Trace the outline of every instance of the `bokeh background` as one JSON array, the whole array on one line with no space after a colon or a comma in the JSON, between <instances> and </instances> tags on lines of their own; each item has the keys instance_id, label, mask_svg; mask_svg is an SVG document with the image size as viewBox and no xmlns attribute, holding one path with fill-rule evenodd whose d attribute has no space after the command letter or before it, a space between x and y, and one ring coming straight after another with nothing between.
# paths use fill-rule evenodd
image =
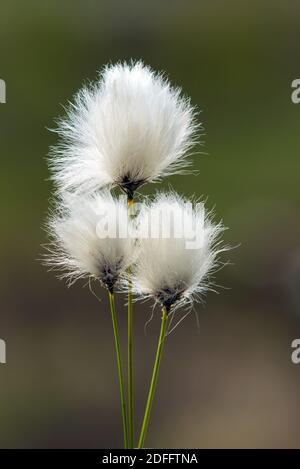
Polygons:
<instances>
[{"instance_id":1,"label":"bokeh background","mask_svg":"<svg viewBox=\"0 0 300 469\"><path fill-rule=\"evenodd\" d=\"M165 71L173 83L181 86L201 111L200 118L205 128L205 146L197 149L207 153L193 158L200 175L173 177L154 187L158 189L171 185L186 195L194 194L207 196L207 203L227 225L226 240L237 247L228 254L231 264L217 274L220 295L209 293L205 307L198 306L199 328L194 312L168 337L147 442L148 447L185 448L300 447L300 366L291 363L291 341L300 336L300 249L299 190L300 106L291 103L291 81L299 76L300 4L291 0L166 1L114 0L106 1L78 0L74 1L2 0L0 7L0 77L7 83L7 103L0 105L1 198L0 289L1 293L0 336L7 343L7 365L0 365L0 447L5 448L92 448L119 447L122 443L118 388L111 325L104 291L97 289L101 303L81 284L68 289L39 263L45 236L41 226L46 216L51 187L45 157L57 137L46 129L54 126L54 118L64 113L63 107L86 79L94 79L103 64L127 59L142 59L156 69ZM144 325L150 314L149 304L135 310L135 376L136 426L139 427L150 377L160 320L158 310L144 334ZM126 337L126 314L122 297L119 301L119 316L123 345Z\"/></svg>"}]
</instances>

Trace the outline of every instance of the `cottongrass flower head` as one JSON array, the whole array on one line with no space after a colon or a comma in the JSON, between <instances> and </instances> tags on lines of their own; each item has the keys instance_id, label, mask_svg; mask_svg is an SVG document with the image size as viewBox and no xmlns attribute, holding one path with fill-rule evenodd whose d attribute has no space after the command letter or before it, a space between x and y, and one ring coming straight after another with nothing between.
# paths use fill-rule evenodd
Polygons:
<instances>
[{"instance_id":1,"label":"cottongrass flower head","mask_svg":"<svg viewBox=\"0 0 300 469\"><path fill-rule=\"evenodd\" d=\"M120 187L131 200L136 189L145 183L157 180L161 177L182 171L189 163L186 157L195 141L195 131L198 127L195 122L195 112L188 99L182 96L179 88L172 87L167 79L152 70L141 62L128 64L122 63L106 67L100 74L96 83L84 87L79 91L70 107L65 118L60 121L57 131L62 140L52 151L50 157L50 168L59 191L73 191L83 193L90 193L107 185Z\"/></svg>"},{"instance_id":2,"label":"cottongrass flower head","mask_svg":"<svg viewBox=\"0 0 300 469\"><path fill-rule=\"evenodd\" d=\"M156 303L160 303L168 312L180 306L201 300L205 292L211 288L212 284L211 275L221 265L219 254L228 248L222 245L220 237L225 228L222 223L214 223L209 213L205 212L204 205L200 203L194 206L186 199L175 193L162 193L157 195L153 202L143 207L138 217L138 233L141 253L136 263L133 276L133 289L135 294L142 298L152 298ZM155 237L149 235L149 225L151 230L156 226Z\"/></svg>"},{"instance_id":3,"label":"cottongrass flower head","mask_svg":"<svg viewBox=\"0 0 300 469\"><path fill-rule=\"evenodd\" d=\"M67 196L59 201L58 208L54 210L47 224L47 228L51 241L47 248L46 263L50 266L63 272L59 276L66 279L70 285L80 278L96 279L111 292L128 267L133 262L135 253L134 238L130 233L132 228L127 216L127 207L125 198L115 198L106 190L86 197Z\"/></svg>"}]
</instances>

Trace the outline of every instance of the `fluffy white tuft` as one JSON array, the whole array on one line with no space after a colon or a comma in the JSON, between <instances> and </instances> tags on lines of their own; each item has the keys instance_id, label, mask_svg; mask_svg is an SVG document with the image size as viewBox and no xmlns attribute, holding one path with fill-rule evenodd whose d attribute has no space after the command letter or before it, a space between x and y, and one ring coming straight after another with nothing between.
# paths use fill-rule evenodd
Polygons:
<instances>
[{"instance_id":1,"label":"fluffy white tuft","mask_svg":"<svg viewBox=\"0 0 300 469\"><path fill-rule=\"evenodd\" d=\"M151 217L160 214L156 219L162 227L166 226L168 213L175 215L171 220L171 232L176 232L172 228L173 220L184 219L189 222L202 237L201 247L187 249L187 243L190 239L183 232L181 238L172 237L168 239L145 237L139 239L141 255L138 257L133 276L133 290L140 297L153 299L169 309L199 300L209 287L210 283L210 276L220 264L217 254L229 248L222 247L220 237L225 228L221 223L214 224L207 213L203 214L204 205L192 208L186 205L188 201L175 193L168 194L158 194L152 203L146 205L141 211L137 220L139 226L138 231L143 236L147 232L149 216L151 210Z\"/></svg>"},{"instance_id":2,"label":"fluffy white tuft","mask_svg":"<svg viewBox=\"0 0 300 469\"><path fill-rule=\"evenodd\" d=\"M154 181L162 176L182 171L189 163L186 159L187 153L195 141L194 137L197 126L194 117L194 111L188 98L182 97L180 89L171 87L169 81L146 66L141 62L129 64L124 63L106 67L95 84L83 87L76 96L68 111L66 118L60 121L57 131L61 137L61 143L54 148L50 156L50 168L59 191L73 191L83 193L90 193L107 185L119 185L130 197L136 188L148 181Z\"/></svg>"},{"instance_id":3,"label":"fluffy white tuft","mask_svg":"<svg viewBox=\"0 0 300 469\"><path fill-rule=\"evenodd\" d=\"M127 226L127 209L126 200L116 199L106 190L97 194L85 197L69 196L61 200L48 222L47 227L51 242L47 247L48 251L45 262L52 267L64 271L59 277L66 278L70 285L80 278L94 278L100 280L103 285L112 290L129 265L133 262L135 253L134 239L130 232L132 228L128 226L128 236L120 237L120 230ZM105 220L109 220L112 224L114 233L108 235L107 229L108 225Z\"/></svg>"}]
</instances>

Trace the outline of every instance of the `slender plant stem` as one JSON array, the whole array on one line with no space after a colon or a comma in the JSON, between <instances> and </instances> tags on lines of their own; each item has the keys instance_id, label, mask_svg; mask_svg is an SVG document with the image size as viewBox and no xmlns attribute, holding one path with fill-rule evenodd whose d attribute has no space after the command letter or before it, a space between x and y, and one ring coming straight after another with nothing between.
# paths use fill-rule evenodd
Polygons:
<instances>
[{"instance_id":1,"label":"slender plant stem","mask_svg":"<svg viewBox=\"0 0 300 469\"><path fill-rule=\"evenodd\" d=\"M122 362L121 355L120 340L117 321L116 315L115 300L113 293L109 292L109 298L110 308L112 319L113 329L114 333L115 345L117 360L118 374L120 389L121 406L122 412L122 416L124 439L124 446L127 450L128 446L128 432L127 415L126 404L124 383Z\"/></svg>"},{"instance_id":2,"label":"slender plant stem","mask_svg":"<svg viewBox=\"0 0 300 469\"><path fill-rule=\"evenodd\" d=\"M128 273L128 336L128 345L127 343L128 351L128 406L129 428L129 448L134 448L134 416L133 393L133 319L132 296L132 288L131 273L131 269L129 266ZM132 215L131 209L133 205L133 199L128 199L128 217L129 219Z\"/></svg>"},{"instance_id":3,"label":"slender plant stem","mask_svg":"<svg viewBox=\"0 0 300 469\"><path fill-rule=\"evenodd\" d=\"M143 448L148 427L151 410L156 388L157 381L161 360L163 350L166 331L168 319L168 316L166 308L163 308L162 313L162 319L159 339L156 354L155 360L151 382L144 416L140 435L138 443L138 447L139 449Z\"/></svg>"},{"instance_id":4,"label":"slender plant stem","mask_svg":"<svg viewBox=\"0 0 300 469\"><path fill-rule=\"evenodd\" d=\"M133 334L132 319L133 321L132 314L132 300L131 283L131 279L129 279L128 290L128 400L129 422L129 440L130 448L134 448L134 423L133 418L134 420L133 397L133 360L132 356L133 346L133 342L132 338Z\"/></svg>"}]
</instances>

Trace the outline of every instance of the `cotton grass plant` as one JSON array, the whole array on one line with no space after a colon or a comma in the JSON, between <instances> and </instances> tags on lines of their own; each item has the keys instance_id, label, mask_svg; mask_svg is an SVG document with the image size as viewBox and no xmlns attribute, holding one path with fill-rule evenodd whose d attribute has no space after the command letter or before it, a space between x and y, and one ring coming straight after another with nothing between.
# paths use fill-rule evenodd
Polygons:
<instances>
[{"instance_id":1,"label":"cotton grass plant","mask_svg":"<svg viewBox=\"0 0 300 469\"><path fill-rule=\"evenodd\" d=\"M200 127L196 122L194 109L178 88L174 88L162 74L157 74L141 62L108 66L100 73L97 81L82 88L68 108L66 117L59 121L57 131L60 137L58 145L50 151L50 167L55 187L55 205L50 214L47 225L50 240L47 247L46 262L71 284L81 278L97 281L108 292L116 350L125 448L144 448L165 339L176 310L183 309L189 312L194 302L201 301L206 291L212 288L212 275L221 265L219 255L225 249L220 238L224 228L221 223L214 223L202 204L194 204L176 193L158 193L152 201L144 197L141 203L134 204L136 191L143 185L175 173L185 173L191 162L187 158L197 138ZM133 296L136 300L149 299L162 310L162 319L152 377L140 432L137 441L134 426L133 358ZM128 320L127 343L127 388L125 378L115 302L115 293L127 294ZM116 189L127 196L117 197Z\"/></svg>"}]
</instances>

